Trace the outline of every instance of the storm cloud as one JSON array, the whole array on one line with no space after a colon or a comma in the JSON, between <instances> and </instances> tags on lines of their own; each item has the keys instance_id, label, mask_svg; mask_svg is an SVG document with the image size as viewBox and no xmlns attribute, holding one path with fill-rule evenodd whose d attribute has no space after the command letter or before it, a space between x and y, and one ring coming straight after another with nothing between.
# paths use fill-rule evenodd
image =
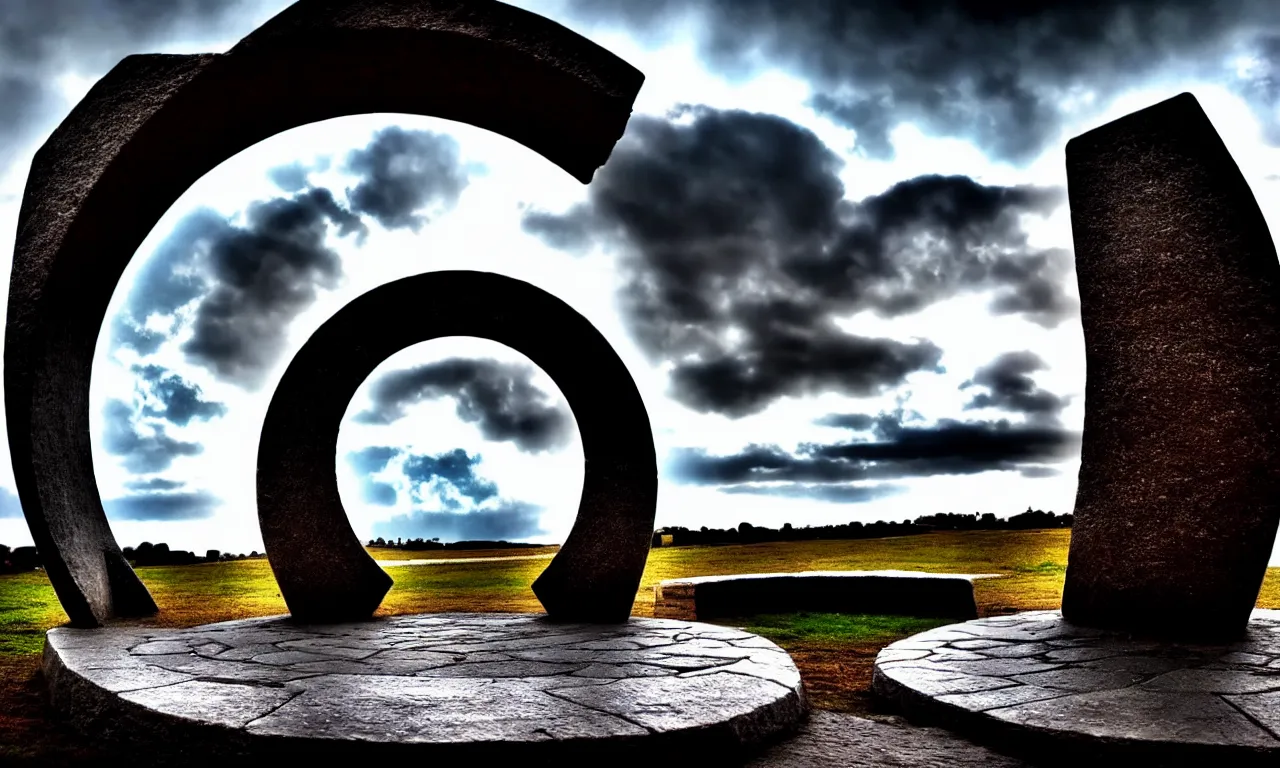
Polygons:
<instances>
[{"instance_id":1,"label":"storm cloud","mask_svg":"<svg viewBox=\"0 0 1280 768\"><path fill-rule=\"evenodd\" d=\"M290 195L251 203L241 216L229 220L205 208L184 217L144 265L124 307L113 323L113 342L146 355L187 329L178 312L190 305L190 335L180 346L188 362L210 369L219 379L252 390L260 387L281 356L292 320L313 305L320 291L336 289L343 275L341 258L331 245L330 237L353 237L358 245L369 232L364 213L387 228L418 228L425 221L414 212L435 202L440 209L450 208L467 179L459 167L452 140L434 133L393 128L376 134L368 146L352 154L349 170L359 173L345 204L326 188L309 186L308 170L297 164L276 169L270 176L284 189L296 189Z\"/></svg>"},{"instance_id":2,"label":"storm cloud","mask_svg":"<svg viewBox=\"0 0 1280 768\"><path fill-rule=\"evenodd\" d=\"M482 456L468 454L465 450L456 449L435 455L408 455L400 466L417 508L408 513L374 525L375 535L392 538L439 538L445 541L480 539L507 540L521 539L543 533L540 523L541 507L520 501L501 498L496 484L479 476L475 468L482 463ZM377 471L386 467L402 451L385 447L372 447L349 457L356 468Z\"/></svg>"},{"instance_id":3,"label":"storm cloud","mask_svg":"<svg viewBox=\"0 0 1280 768\"><path fill-rule=\"evenodd\" d=\"M613 0L569 0L569 11L578 18L621 22L630 32L660 37L683 17L694 20L701 56L710 68L736 77L776 65L800 75L815 88L811 106L857 131L856 151L880 160L894 155L889 133L900 123L913 123L927 134L968 139L994 158L1022 164L1054 146L1067 122L1101 113L1116 94L1150 83L1167 72L1225 80L1252 99L1261 114L1276 103L1268 100L1271 69L1257 75L1237 76L1231 62L1238 54L1253 52L1265 61L1280 62L1274 49L1280 6L1268 0L1120 0L1040 0L1018 3L989 3L966 0L678 0L626 3Z\"/></svg>"},{"instance_id":4,"label":"storm cloud","mask_svg":"<svg viewBox=\"0 0 1280 768\"><path fill-rule=\"evenodd\" d=\"M902 316L963 293L990 292L992 313L1020 315L1047 328L1075 315L1077 307L1062 291L1071 267L1068 251L1030 246L1022 220L1027 215L1048 216L1066 201L1060 188L986 186L964 176L924 176L900 182L882 193L851 203L838 176L842 161L811 132L775 115L689 107L667 119L637 116L588 189L588 201L561 214L526 210L524 228L552 244L581 250L596 242L616 246L626 284L620 295L621 310L636 341L653 362L672 362L671 396L693 409L739 417L757 412L779 397L832 392L858 397L878 395L899 385L913 372L937 370L942 350L927 340L904 341L860 336L841 330L835 319L867 311L885 318Z\"/></svg>"},{"instance_id":5,"label":"storm cloud","mask_svg":"<svg viewBox=\"0 0 1280 768\"><path fill-rule=\"evenodd\" d=\"M497 540L518 541L545 533L540 524L541 508L524 502L505 502L496 507L465 512L415 510L409 514L395 516L391 520L373 524L374 535L389 538L439 538L445 542L468 540Z\"/></svg>"},{"instance_id":6,"label":"storm cloud","mask_svg":"<svg viewBox=\"0 0 1280 768\"><path fill-rule=\"evenodd\" d=\"M194 420L209 420L223 416L228 411L224 404L205 400L199 387L160 365L133 365L132 372L137 376L132 403L119 399L109 399L103 409L104 429L102 436L103 446L108 453L123 458L123 467L132 474L148 474L168 469L177 457L198 455L204 451L201 445L172 437L167 432L168 425L187 426ZM156 479L148 482L163 484L168 481Z\"/></svg>"},{"instance_id":7,"label":"storm cloud","mask_svg":"<svg viewBox=\"0 0 1280 768\"><path fill-rule=\"evenodd\" d=\"M1070 399L1039 388L1029 374L1047 368L1045 362L1035 353L1027 351L1005 353L977 371L972 378L961 384L959 388L982 387L989 391L976 394L966 405L964 409L994 408L1024 414L1033 420L1056 424L1061 411L1069 405Z\"/></svg>"},{"instance_id":8,"label":"storm cloud","mask_svg":"<svg viewBox=\"0 0 1280 768\"><path fill-rule=\"evenodd\" d=\"M478 477L474 469L482 460L482 456L472 456L460 448L438 455L412 455L404 462L403 471L419 500L433 496L448 508L458 509L467 501L472 506L477 506L498 496L498 486L492 482ZM424 494L417 490L425 485L429 490Z\"/></svg>"},{"instance_id":9,"label":"storm cloud","mask_svg":"<svg viewBox=\"0 0 1280 768\"><path fill-rule=\"evenodd\" d=\"M179 440L167 434L163 424L141 423L134 407L122 400L109 399L104 407L103 415L104 421L103 446L108 453L122 458L123 467L131 473L144 474L159 472L168 469L176 458L186 456L194 456L202 453L203 447L197 443Z\"/></svg>"},{"instance_id":10,"label":"storm cloud","mask_svg":"<svg viewBox=\"0 0 1280 768\"><path fill-rule=\"evenodd\" d=\"M208 420L223 416L228 412L225 404L203 400L201 388L157 365L136 365L131 369L149 384L147 393L155 404L146 404L141 412L145 416L164 419L179 426L187 426L193 419Z\"/></svg>"},{"instance_id":11,"label":"storm cloud","mask_svg":"<svg viewBox=\"0 0 1280 768\"><path fill-rule=\"evenodd\" d=\"M346 191L353 212L368 215L385 228L405 228L417 232L430 220L424 210L433 204L446 209L453 206L469 180L460 164L458 143L450 136L422 131L411 131L392 126L379 131L367 147L351 152L347 159L346 170L361 177L361 182Z\"/></svg>"},{"instance_id":12,"label":"storm cloud","mask_svg":"<svg viewBox=\"0 0 1280 768\"><path fill-rule=\"evenodd\" d=\"M129 53L157 52L159 47L171 48L176 39L186 43L198 41L221 42L247 34L265 9L284 8L288 0L97 0L87 7L83 0L41 0L37 2L8 2L0 16L0 105L0 176L7 170L18 152L28 147L70 108L57 87L57 77L68 72L98 78Z\"/></svg>"},{"instance_id":13,"label":"storm cloud","mask_svg":"<svg viewBox=\"0 0 1280 768\"><path fill-rule=\"evenodd\" d=\"M967 475L990 471L1016 471L1027 477L1044 477L1057 472L1050 466L1079 445L1080 434L1044 423L1011 424L1008 420L962 422L945 418L926 425L904 424L902 409L877 416L870 427L875 439L826 444L804 443L791 452L776 445L752 445L733 455L715 456L702 449L676 449L669 458L668 471L674 481L687 484L722 486L721 491L849 501L869 500L898 490L881 482L939 475ZM867 432L865 421L841 417L832 421L854 422Z\"/></svg>"},{"instance_id":14,"label":"storm cloud","mask_svg":"<svg viewBox=\"0 0 1280 768\"><path fill-rule=\"evenodd\" d=\"M513 442L521 451L538 452L564 447L571 437L572 415L564 404L555 401L533 383L534 369L528 365L502 362L484 358L451 358L406 369L394 371L381 376L370 387L372 407L355 415L356 422L371 424L390 424L404 416L406 407L414 403L448 397L456 400L456 413L461 420L475 424L487 440Z\"/></svg>"},{"instance_id":15,"label":"storm cloud","mask_svg":"<svg viewBox=\"0 0 1280 768\"><path fill-rule=\"evenodd\" d=\"M219 498L205 491L172 493L145 493L126 496L104 501L104 508L109 518L116 520L145 521L179 521L205 519L213 516L215 508L220 504Z\"/></svg>"}]
</instances>

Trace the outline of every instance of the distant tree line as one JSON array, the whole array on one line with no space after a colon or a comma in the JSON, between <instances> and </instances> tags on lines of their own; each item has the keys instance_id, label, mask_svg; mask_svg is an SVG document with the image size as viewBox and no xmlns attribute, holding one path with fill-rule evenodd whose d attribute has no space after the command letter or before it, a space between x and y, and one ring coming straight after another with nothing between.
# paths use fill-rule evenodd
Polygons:
<instances>
[{"instance_id":1,"label":"distant tree line","mask_svg":"<svg viewBox=\"0 0 1280 768\"><path fill-rule=\"evenodd\" d=\"M790 541L866 539L920 534L936 531L1019 530L1072 527L1073 515L1034 510L1029 507L1026 511L1008 518L998 518L992 513L979 514L939 513L900 522L851 523L834 525L794 527L789 523L774 529L743 522L736 528L725 529L668 527L657 529L653 535L653 546L722 545ZM122 553L134 566L181 565L251 559L265 556L257 552L235 554L209 549L202 558L191 551L170 549L166 543L143 542L136 547L124 547ZM388 540L380 537L368 541L368 546L416 551L443 550L468 550L541 547L545 545L502 541L478 540L441 543L438 538L429 539L417 538ZM11 548L0 543L0 573L13 573L34 570L42 566L38 551L32 546Z\"/></svg>"},{"instance_id":2,"label":"distant tree line","mask_svg":"<svg viewBox=\"0 0 1280 768\"><path fill-rule=\"evenodd\" d=\"M37 549L33 546L28 546L13 548L0 544L0 573L14 573L34 570L42 566Z\"/></svg>"},{"instance_id":3,"label":"distant tree line","mask_svg":"<svg viewBox=\"0 0 1280 768\"><path fill-rule=\"evenodd\" d=\"M201 563L220 562L261 557L256 550L247 555L242 554L223 553L215 549L209 549L202 558L192 552L184 550L171 550L165 542L157 543L143 542L136 547L125 547L122 551L125 557L135 566L176 565L185 565Z\"/></svg>"},{"instance_id":4,"label":"distant tree line","mask_svg":"<svg viewBox=\"0 0 1280 768\"><path fill-rule=\"evenodd\" d=\"M392 540L380 538L368 540L367 546L371 548L385 548L415 551L440 550L470 550L520 548L533 548L545 546L540 544L485 540L471 540L445 543L441 543L438 538L427 539L419 538L407 539L399 538Z\"/></svg>"},{"instance_id":5,"label":"distant tree line","mask_svg":"<svg viewBox=\"0 0 1280 768\"><path fill-rule=\"evenodd\" d=\"M704 526L697 530L681 527L667 527L656 530L653 537L653 546L723 545L789 541L869 539L921 534L935 531L1018 530L1072 527L1072 514L1059 514L1029 508L1024 512L1002 520L992 513L980 514L940 513L897 522L878 521L871 523L853 522L833 525L794 527L788 522L779 530L743 522L736 528L714 529Z\"/></svg>"}]
</instances>

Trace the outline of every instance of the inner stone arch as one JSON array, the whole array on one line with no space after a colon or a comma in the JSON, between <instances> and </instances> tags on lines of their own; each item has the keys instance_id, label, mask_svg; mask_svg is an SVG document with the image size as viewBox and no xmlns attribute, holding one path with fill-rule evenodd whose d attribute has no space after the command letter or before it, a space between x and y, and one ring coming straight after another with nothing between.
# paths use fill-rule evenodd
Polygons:
<instances>
[{"instance_id":1,"label":"inner stone arch","mask_svg":"<svg viewBox=\"0 0 1280 768\"><path fill-rule=\"evenodd\" d=\"M649 551L657 501L657 463L652 430L643 399L622 360L591 323L558 298L523 281L490 273L458 270L431 272L394 281L369 291L342 308L312 335L293 358L270 401L259 444L257 478L259 521L270 564L292 616L302 621L351 621L369 617L389 590L392 580L366 552L342 505L334 465L340 424L357 389L387 357L416 343L447 336L478 336L502 343L528 356L558 384L578 424L585 461L583 487L577 518L562 548L532 587L552 618L616 623L628 619Z\"/></svg>"},{"instance_id":2,"label":"inner stone arch","mask_svg":"<svg viewBox=\"0 0 1280 768\"><path fill-rule=\"evenodd\" d=\"M580 431L560 387L527 356L498 342L474 336L453 336L416 344L388 357L366 379L347 408L338 437L335 465L340 496L358 535L366 542L376 540L503 541L559 545L570 531L583 486L584 463Z\"/></svg>"}]
</instances>

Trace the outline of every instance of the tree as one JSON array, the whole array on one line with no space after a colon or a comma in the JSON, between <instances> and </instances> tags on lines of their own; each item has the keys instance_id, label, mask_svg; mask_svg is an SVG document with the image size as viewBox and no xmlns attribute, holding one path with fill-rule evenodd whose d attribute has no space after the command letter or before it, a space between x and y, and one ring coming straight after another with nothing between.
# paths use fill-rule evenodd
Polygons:
<instances>
[{"instance_id":1,"label":"tree","mask_svg":"<svg viewBox=\"0 0 1280 768\"><path fill-rule=\"evenodd\" d=\"M210 549L206 551L205 560L208 562L214 562L218 561L221 555L220 551L216 549Z\"/></svg>"}]
</instances>

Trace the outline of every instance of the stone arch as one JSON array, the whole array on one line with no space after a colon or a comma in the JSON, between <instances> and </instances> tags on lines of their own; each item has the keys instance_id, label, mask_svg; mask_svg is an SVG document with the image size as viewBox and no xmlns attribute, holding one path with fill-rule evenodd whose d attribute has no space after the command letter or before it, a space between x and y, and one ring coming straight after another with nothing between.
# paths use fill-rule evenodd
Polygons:
<instances>
[{"instance_id":1,"label":"stone arch","mask_svg":"<svg viewBox=\"0 0 1280 768\"><path fill-rule=\"evenodd\" d=\"M90 447L88 394L94 347L111 295L128 261L161 216L188 187L221 162L257 142L294 127L339 116L384 112L409 113L461 121L502 134L536 151L587 184L623 131L644 76L625 62L581 36L543 17L498 2L438 0L405 3L392 0L299 0L224 54L129 56L101 79L35 155L21 208L11 278L5 346L5 399L16 486L31 532L60 601L74 626L95 626L113 617L153 614L156 604L125 560L109 528L95 480Z\"/></svg>"},{"instance_id":2,"label":"stone arch","mask_svg":"<svg viewBox=\"0 0 1280 768\"><path fill-rule=\"evenodd\" d=\"M258 510L264 541L281 593L294 617L305 621L342 621L368 619L392 584L391 579L370 557L351 528L339 496L334 462L340 425L355 391L384 359L413 344L449 336L477 336L499 342L526 355L557 383L569 404L581 434L585 462L582 498L575 524L561 549L532 587L552 618L620 623L628 618L649 553L657 499L657 467L652 432L645 405L625 365L596 327L560 299L523 281L486 272L438 271L400 279L371 290L345 306L313 334L290 363L273 396L264 423L258 456Z\"/></svg>"}]
</instances>

